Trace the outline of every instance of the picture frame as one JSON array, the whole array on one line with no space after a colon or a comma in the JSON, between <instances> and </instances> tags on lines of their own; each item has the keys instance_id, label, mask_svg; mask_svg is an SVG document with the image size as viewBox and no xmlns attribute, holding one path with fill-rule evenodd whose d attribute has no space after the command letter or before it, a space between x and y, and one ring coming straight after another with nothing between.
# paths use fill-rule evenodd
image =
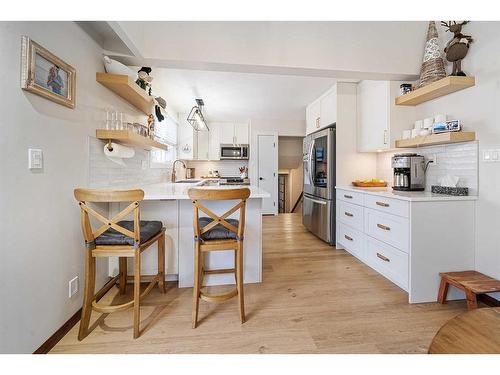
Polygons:
<instances>
[{"instance_id":1,"label":"picture frame","mask_svg":"<svg viewBox=\"0 0 500 375\"><path fill-rule=\"evenodd\" d=\"M27 91L41 96L54 102L70 108L75 108L76 102L76 70L71 66L26 36L22 36L21 73L21 88Z\"/></svg>"}]
</instances>

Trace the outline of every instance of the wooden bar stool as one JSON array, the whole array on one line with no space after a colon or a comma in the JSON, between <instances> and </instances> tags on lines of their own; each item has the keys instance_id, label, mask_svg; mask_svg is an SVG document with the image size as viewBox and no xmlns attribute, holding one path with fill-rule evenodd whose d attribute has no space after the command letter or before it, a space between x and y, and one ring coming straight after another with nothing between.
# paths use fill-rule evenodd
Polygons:
<instances>
[{"instance_id":1,"label":"wooden bar stool","mask_svg":"<svg viewBox=\"0 0 500 375\"><path fill-rule=\"evenodd\" d=\"M243 241L245 221L245 210L246 200L250 195L249 188L223 189L192 188L187 192L193 204L193 219L195 247L194 276L192 323L192 328L196 328L198 320L199 300L202 299L209 302L222 302L238 295L241 324L245 322L243 282ZM201 291L204 275L209 274L222 274L225 273L235 273L236 288L226 293L215 295L209 295ZM204 252L221 250L235 250L235 268L207 270L204 265ZM239 200L239 203L220 216L214 213L200 202L202 200L212 201L219 200ZM239 211L239 219L228 219L229 216ZM209 217L199 217L199 211L205 213Z\"/></svg>"},{"instance_id":2,"label":"wooden bar stool","mask_svg":"<svg viewBox=\"0 0 500 375\"><path fill-rule=\"evenodd\" d=\"M165 294L165 229L161 221L140 221L140 202L144 197L144 192L140 190L75 189L74 194L79 203L81 210L81 223L86 249L84 297L78 339L82 340L90 333L88 329L92 310L105 314L125 310L133 306L134 310L133 319L134 330L133 337L137 338L140 334L140 300L148 294L157 283L161 292ZM134 295L132 300L123 304L111 306L99 304L95 301L101 297L119 281L120 294L125 294L127 277L127 257L134 257ZM140 281L141 253L157 241L158 243L158 271L144 291L140 294ZM94 295L95 289L96 257L119 257L119 274L112 279L98 292ZM94 203L107 202L133 202L112 218L108 218L87 205L88 202ZM93 232L89 215L103 224ZM133 221L122 220L127 216L133 214Z\"/></svg>"}]
</instances>

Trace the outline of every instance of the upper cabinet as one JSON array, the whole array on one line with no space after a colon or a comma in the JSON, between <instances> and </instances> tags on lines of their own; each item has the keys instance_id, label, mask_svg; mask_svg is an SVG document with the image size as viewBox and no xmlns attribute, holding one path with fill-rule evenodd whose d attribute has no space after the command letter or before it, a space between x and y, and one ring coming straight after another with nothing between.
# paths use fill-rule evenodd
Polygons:
<instances>
[{"instance_id":1,"label":"upper cabinet","mask_svg":"<svg viewBox=\"0 0 500 375\"><path fill-rule=\"evenodd\" d=\"M320 99L318 99L306 107L306 134L309 134L320 128Z\"/></svg>"},{"instance_id":2,"label":"upper cabinet","mask_svg":"<svg viewBox=\"0 0 500 375\"><path fill-rule=\"evenodd\" d=\"M399 94L399 85L404 82L388 81L362 81L358 84L357 91L357 148L359 152L376 152L395 148L395 141L402 138L402 130L411 129L415 120L415 108L411 107L395 106L395 99Z\"/></svg>"},{"instance_id":3,"label":"upper cabinet","mask_svg":"<svg viewBox=\"0 0 500 375\"><path fill-rule=\"evenodd\" d=\"M219 130L219 134L220 144L249 144L249 128L247 123L237 123L239 124L231 123L218 123Z\"/></svg>"},{"instance_id":4,"label":"upper cabinet","mask_svg":"<svg viewBox=\"0 0 500 375\"><path fill-rule=\"evenodd\" d=\"M322 128L332 124L337 121L337 96L336 85L334 88L330 90L324 95L320 99L320 128Z\"/></svg>"},{"instance_id":5,"label":"upper cabinet","mask_svg":"<svg viewBox=\"0 0 500 375\"><path fill-rule=\"evenodd\" d=\"M335 86L324 94L322 96L306 107L306 135L332 124L337 121L337 95L336 86Z\"/></svg>"}]
</instances>

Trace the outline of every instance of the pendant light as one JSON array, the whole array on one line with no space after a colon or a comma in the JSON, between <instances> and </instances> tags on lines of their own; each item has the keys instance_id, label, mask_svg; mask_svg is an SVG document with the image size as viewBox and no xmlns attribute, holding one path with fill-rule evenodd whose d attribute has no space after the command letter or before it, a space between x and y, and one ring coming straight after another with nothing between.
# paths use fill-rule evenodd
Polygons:
<instances>
[{"instance_id":1,"label":"pendant light","mask_svg":"<svg viewBox=\"0 0 500 375\"><path fill-rule=\"evenodd\" d=\"M204 103L202 99L195 99L196 103L197 103L191 110L187 118L187 120L191 125L195 131L200 131L204 130L208 131L209 129L207 124L202 113L202 109L204 105Z\"/></svg>"}]
</instances>

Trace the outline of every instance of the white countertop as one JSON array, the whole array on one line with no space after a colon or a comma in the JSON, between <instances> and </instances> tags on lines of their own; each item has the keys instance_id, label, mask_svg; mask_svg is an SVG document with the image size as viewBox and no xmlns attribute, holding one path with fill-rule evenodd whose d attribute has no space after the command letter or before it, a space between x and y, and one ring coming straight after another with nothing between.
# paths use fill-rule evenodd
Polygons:
<instances>
[{"instance_id":1,"label":"white countertop","mask_svg":"<svg viewBox=\"0 0 500 375\"><path fill-rule=\"evenodd\" d=\"M204 182L202 181L195 183L160 183L138 186L135 187L141 189L145 192L144 200L170 200L189 199L188 194L188 189L195 187L205 189L228 189L241 188L245 187L250 189L250 199L255 198L269 198L271 194L254 185L231 185L209 186L199 186Z\"/></svg>"},{"instance_id":2,"label":"white countertop","mask_svg":"<svg viewBox=\"0 0 500 375\"><path fill-rule=\"evenodd\" d=\"M408 201L458 201L477 200L478 196L456 196L440 194L435 194L428 191L415 191L411 192L401 191L395 191L391 188L363 188L351 186L337 186L336 189L346 190L356 192L361 192L366 194L375 195L383 197L403 200Z\"/></svg>"}]
</instances>

